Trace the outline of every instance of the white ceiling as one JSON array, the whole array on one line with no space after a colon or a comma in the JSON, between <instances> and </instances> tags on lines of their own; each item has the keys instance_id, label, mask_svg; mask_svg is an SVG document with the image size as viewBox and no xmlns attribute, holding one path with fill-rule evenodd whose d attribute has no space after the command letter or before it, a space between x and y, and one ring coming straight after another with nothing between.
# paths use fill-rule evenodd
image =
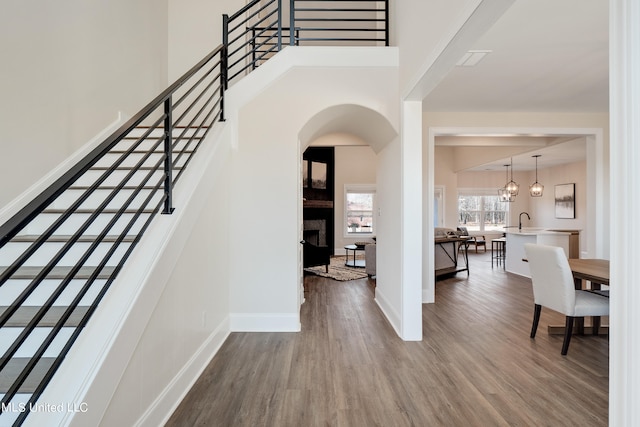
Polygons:
<instances>
[{"instance_id":1,"label":"white ceiling","mask_svg":"<svg viewBox=\"0 0 640 427\"><path fill-rule=\"evenodd\" d=\"M536 167L536 160L531 156L538 155L538 170L554 167L586 160L587 156L587 149L584 136L572 136L570 137L520 137L516 138L500 137L479 138L475 137L444 137L436 138L436 145L455 147L462 150L467 150L467 156L461 156L467 160L471 157L476 162L472 165L458 164L457 171L505 171L505 164L513 164L513 171L533 171ZM488 160L491 154L499 153ZM510 145L513 141L514 145Z\"/></svg>"},{"instance_id":2,"label":"white ceiling","mask_svg":"<svg viewBox=\"0 0 640 427\"><path fill-rule=\"evenodd\" d=\"M455 112L608 112L608 0L517 0L488 32L476 41L468 50L491 50L489 54L473 67L456 66L423 101L424 111ZM532 154L544 154L539 160L542 168L566 162L580 160L584 155L584 143L574 142L564 148L557 144L526 154L529 159ZM489 165L479 166L472 170L492 169L497 164L502 165L506 159L496 159ZM468 145L476 145L471 140Z\"/></svg>"}]
</instances>

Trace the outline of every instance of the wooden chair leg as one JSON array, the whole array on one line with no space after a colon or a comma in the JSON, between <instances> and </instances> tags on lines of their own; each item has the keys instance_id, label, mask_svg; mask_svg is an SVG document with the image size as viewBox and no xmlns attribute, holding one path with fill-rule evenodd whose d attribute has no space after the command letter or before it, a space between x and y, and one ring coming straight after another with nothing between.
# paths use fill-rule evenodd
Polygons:
<instances>
[{"instance_id":1,"label":"wooden chair leg","mask_svg":"<svg viewBox=\"0 0 640 427\"><path fill-rule=\"evenodd\" d=\"M530 338L535 338L535 337L537 330L541 312L541 305L536 304L534 307L534 315L532 327L530 335Z\"/></svg>"},{"instance_id":2,"label":"wooden chair leg","mask_svg":"<svg viewBox=\"0 0 640 427\"><path fill-rule=\"evenodd\" d=\"M566 355L568 351L569 344L571 339L573 327L573 323L574 319L573 317L567 316L566 319L565 329L564 340L562 349L561 353L562 355Z\"/></svg>"}]
</instances>

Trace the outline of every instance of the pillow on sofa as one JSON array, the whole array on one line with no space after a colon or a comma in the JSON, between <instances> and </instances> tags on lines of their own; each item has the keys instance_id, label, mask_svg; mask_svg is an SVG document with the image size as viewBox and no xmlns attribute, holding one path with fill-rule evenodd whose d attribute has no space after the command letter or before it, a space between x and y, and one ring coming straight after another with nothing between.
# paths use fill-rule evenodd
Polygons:
<instances>
[{"instance_id":1,"label":"pillow on sofa","mask_svg":"<svg viewBox=\"0 0 640 427\"><path fill-rule=\"evenodd\" d=\"M460 236L469 236L469 233L467 227L457 227L457 229L459 233Z\"/></svg>"},{"instance_id":2,"label":"pillow on sofa","mask_svg":"<svg viewBox=\"0 0 640 427\"><path fill-rule=\"evenodd\" d=\"M434 237L437 238L442 237L446 237L449 232L454 232L454 230L450 228L442 227L437 227L435 228L434 229Z\"/></svg>"}]
</instances>

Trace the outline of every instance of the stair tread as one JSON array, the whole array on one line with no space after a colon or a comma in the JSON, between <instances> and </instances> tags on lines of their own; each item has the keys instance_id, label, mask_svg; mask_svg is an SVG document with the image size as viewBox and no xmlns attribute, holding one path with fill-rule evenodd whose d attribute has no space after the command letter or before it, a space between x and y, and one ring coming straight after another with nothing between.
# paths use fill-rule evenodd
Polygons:
<instances>
[{"instance_id":1,"label":"stair tread","mask_svg":"<svg viewBox=\"0 0 640 427\"><path fill-rule=\"evenodd\" d=\"M41 235L19 235L10 240L13 242L33 242L37 240ZM70 235L53 235L48 238L45 242L61 242L63 243L69 241L72 236ZM77 242L93 242L97 240L98 235L83 235L78 238ZM111 243L116 241L119 236L112 235L103 237L102 242L107 243ZM136 235L126 235L122 241L127 243L135 241Z\"/></svg>"},{"instance_id":2,"label":"stair tread","mask_svg":"<svg viewBox=\"0 0 640 427\"><path fill-rule=\"evenodd\" d=\"M41 212L51 214L61 214L67 212L67 209L59 209L53 208L51 209L46 209ZM72 213L85 214L91 214L95 212L95 209L77 209ZM105 209L100 212L102 214L117 214L119 211L119 209ZM121 213L129 214L133 213L137 213L139 211L136 209L127 209ZM155 212L153 209L144 209L141 213L148 214Z\"/></svg>"},{"instance_id":3,"label":"stair tread","mask_svg":"<svg viewBox=\"0 0 640 427\"><path fill-rule=\"evenodd\" d=\"M6 365L0 372L0 393L6 393L21 372L30 360L30 358L11 358ZM22 385L18 391L20 393L33 393L47 372L54 362L56 358L41 358L38 362L33 370Z\"/></svg>"},{"instance_id":4,"label":"stair tread","mask_svg":"<svg viewBox=\"0 0 640 427\"><path fill-rule=\"evenodd\" d=\"M13 279L19 279L30 280L35 278L44 267L38 266L22 266L10 277ZM47 278L50 279L64 279L69 272L74 267L66 266L56 266L48 273ZM80 268L74 279L88 279L97 267L91 266L86 266ZM116 267L104 267L98 275L97 279L108 279L113 273ZM0 266L0 275L9 267L5 266Z\"/></svg>"},{"instance_id":5,"label":"stair tread","mask_svg":"<svg viewBox=\"0 0 640 427\"><path fill-rule=\"evenodd\" d=\"M37 306L20 306L14 314L10 317L5 325L7 327L26 327L28 323L32 320L34 316L41 307ZM68 307L64 306L52 306L47 312L37 325L39 327L53 327L61 317ZM82 318L86 313L89 308L88 306L77 306L74 310L63 326L68 327L77 327ZM8 307L6 306L0 306L0 316Z\"/></svg>"},{"instance_id":6,"label":"stair tread","mask_svg":"<svg viewBox=\"0 0 640 427\"><path fill-rule=\"evenodd\" d=\"M155 167L149 166L135 167L123 166L119 166L114 170L146 170L144 171L155 170L162 172L163 170L163 166ZM89 169L91 170L98 171L111 169L111 166L94 166ZM179 170L183 168L183 166L174 166L172 170Z\"/></svg>"},{"instance_id":7,"label":"stair tread","mask_svg":"<svg viewBox=\"0 0 640 427\"><path fill-rule=\"evenodd\" d=\"M195 151L193 150L181 150L175 149L177 150L173 150L173 154L181 154L179 153L187 154L191 154ZM107 153L110 154L124 154L128 152L128 150L111 150ZM150 150L135 150L130 153L131 154L144 154L149 153ZM164 150L160 149L153 150L154 155L155 154L164 154Z\"/></svg>"},{"instance_id":8,"label":"stair tread","mask_svg":"<svg viewBox=\"0 0 640 427\"><path fill-rule=\"evenodd\" d=\"M73 185L68 188L68 190L87 190L93 187L89 185L85 186L79 185ZM96 188L96 190L115 190L117 186L107 186L101 185ZM136 186L124 186L121 190L136 190L139 188ZM154 186L144 186L139 189L142 190L151 190L156 189ZM159 186L156 190L163 190L163 186Z\"/></svg>"}]
</instances>

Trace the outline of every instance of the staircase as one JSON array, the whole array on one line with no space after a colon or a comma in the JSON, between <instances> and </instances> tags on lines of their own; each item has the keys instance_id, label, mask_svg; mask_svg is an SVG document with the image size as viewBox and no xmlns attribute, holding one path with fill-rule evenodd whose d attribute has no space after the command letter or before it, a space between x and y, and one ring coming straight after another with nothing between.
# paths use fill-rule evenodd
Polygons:
<instances>
[{"instance_id":1,"label":"staircase","mask_svg":"<svg viewBox=\"0 0 640 427\"><path fill-rule=\"evenodd\" d=\"M174 186L216 122L224 120L224 92L230 81L250 72L282 48L283 30L279 1L262 2L255 0L230 18L225 15L223 22L225 43L214 50L51 185L0 228L0 401L1 405L0 426L21 425L32 410L48 410L39 406L38 399L157 213L172 214L172 195ZM321 28L309 27L309 22L327 22L322 18L305 17L304 13L324 13L330 10L296 7L296 2L291 0L289 22L295 30L293 38L286 27L285 43L293 45L306 41L321 43L317 33L326 34L329 42L349 42L354 40L346 26ZM331 15L366 13L375 17L336 19L341 23L357 22L357 32L383 31L386 38L362 39L363 42L388 43L388 1L373 1L361 3L383 4L385 9L331 9ZM372 30L362 28L370 21L377 27ZM296 19L308 26L295 26ZM79 411L84 408L62 408ZM304 38L300 34L313 34Z\"/></svg>"},{"instance_id":2,"label":"staircase","mask_svg":"<svg viewBox=\"0 0 640 427\"><path fill-rule=\"evenodd\" d=\"M37 400L50 380L157 212L171 214L173 188L211 128L222 116L221 66L222 48L218 47L61 177L8 221L0 227L0 398L1 407L0 425L20 425L32 410L48 410L37 406Z\"/></svg>"},{"instance_id":3,"label":"staircase","mask_svg":"<svg viewBox=\"0 0 640 427\"><path fill-rule=\"evenodd\" d=\"M163 130L138 127L121 140L23 229L0 249L0 277L4 284L0 288L0 396L4 410L0 418L1 426L20 421L22 405L33 405L98 304L154 216L165 205ZM174 184L201 142L207 128L179 128L173 130L172 148Z\"/></svg>"}]
</instances>

